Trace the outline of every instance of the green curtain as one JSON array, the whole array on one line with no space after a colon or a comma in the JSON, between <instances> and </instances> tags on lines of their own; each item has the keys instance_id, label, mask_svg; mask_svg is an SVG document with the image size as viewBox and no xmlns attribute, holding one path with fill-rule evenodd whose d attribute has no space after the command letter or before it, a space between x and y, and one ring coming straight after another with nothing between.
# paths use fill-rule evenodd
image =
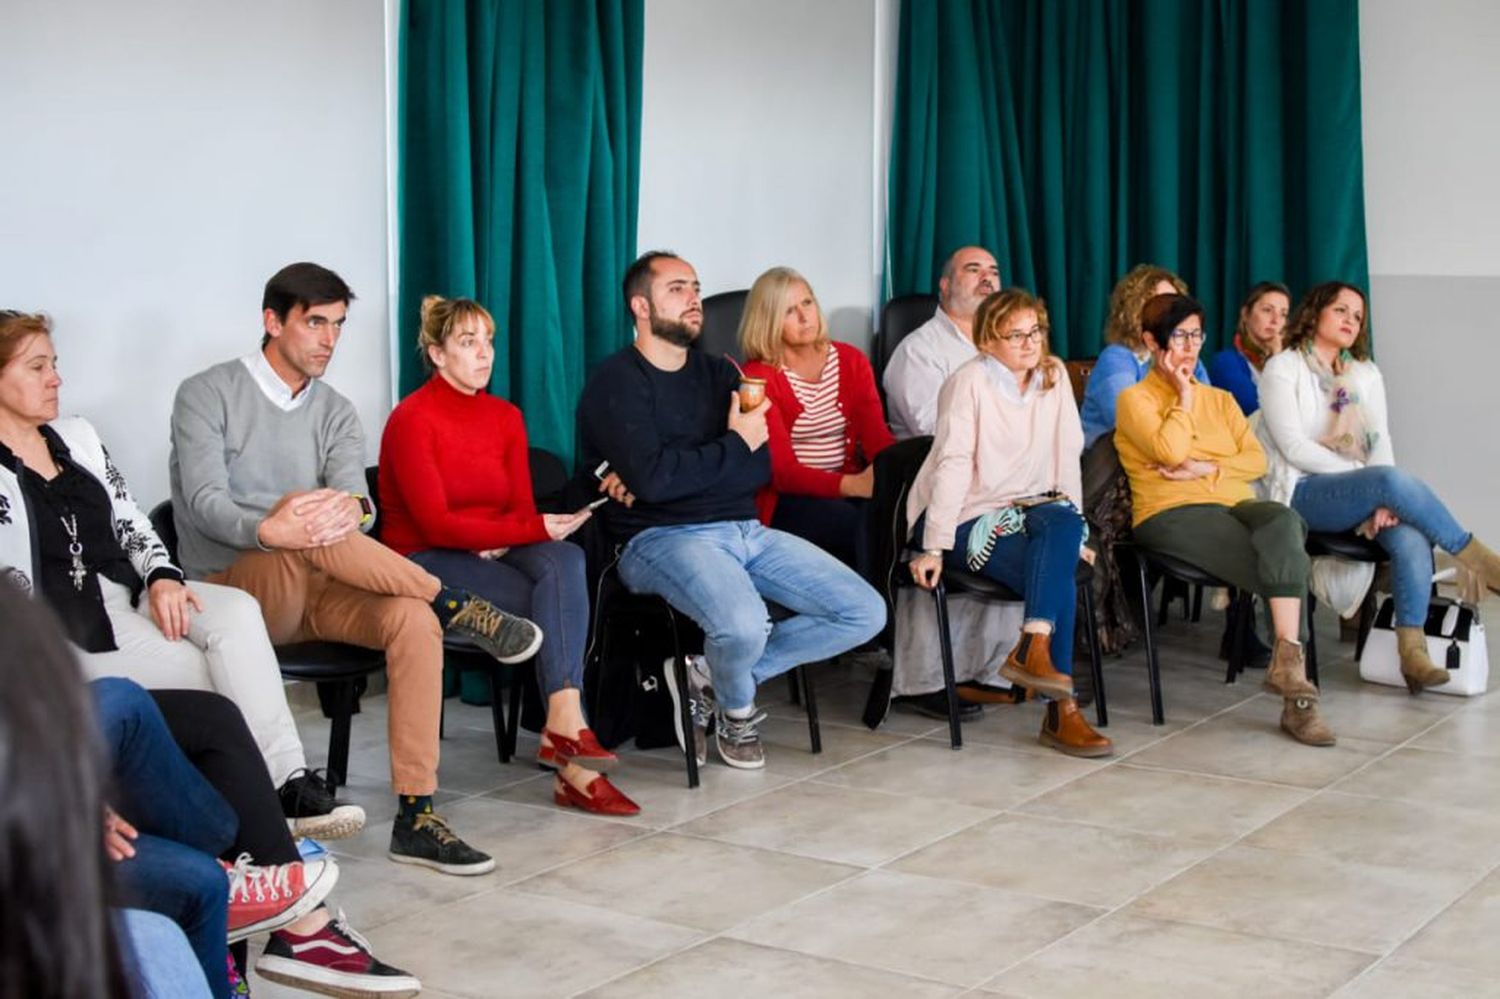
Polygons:
<instances>
[{"instance_id":1,"label":"green curtain","mask_svg":"<svg viewBox=\"0 0 1500 999\"><path fill-rule=\"evenodd\" d=\"M1339 279L1369 288L1363 198L1357 0L903 0L890 167L886 294L936 291L937 272L950 250L973 242L995 252L1005 283L1032 288L1045 298L1053 321L1053 349L1072 358L1098 354L1110 289L1135 263L1154 262L1182 274L1209 312L1210 348L1231 335L1239 299L1256 280L1283 280L1298 294L1319 281Z\"/></svg>"},{"instance_id":2,"label":"green curtain","mask_svg":"<svg viewBox=\"0 0 1500 999\"><path fill-rule=\"evenodd\" d=\"M572 464L575 403L589 365L628 342L629 330L617 287L634 253L639 179L643 0L403 0L401 15L398 106L399 390L404 396L427 377L415 348L420 300L427 294L474 297L491 311L497 324L492 390L522 407L532 444L550 449Z\"/></svg>"}]
</instances>

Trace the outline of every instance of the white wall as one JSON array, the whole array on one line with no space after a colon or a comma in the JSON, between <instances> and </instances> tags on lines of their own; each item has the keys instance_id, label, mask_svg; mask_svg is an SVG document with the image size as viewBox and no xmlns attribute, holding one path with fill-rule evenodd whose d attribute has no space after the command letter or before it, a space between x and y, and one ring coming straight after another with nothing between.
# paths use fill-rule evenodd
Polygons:
<instances>
[{"instance_id":1,"label":"white wall","mask_svg":"<svg viewBox=\"0 0 1500 999\"><path fill-rule=\"evenodd\" d=\"M1500 6L1486 0L1435 0L1417 5L1406 0L1363 0L1360 7L1366 209L1376 350L1390 395L1392 433L1400 464L1427 480L1466 525L1494 543L1500 538L1500 507L1494 499L1500 482L1500 419L1493 403L1500 362L1500 131L1494 123L1500 93Z\"/></svg>"},{"instance_id":2,"label":"white wall","mask_svg":"<svg viewBox=\"0 0 1500 999\"><path fill-rule=\"evenodd\" d=\"M881 267L886 131L889 68L894 49L894 0L647 0L645 28L639 248L673 248L696 266L706 294L748 287L759 273L774 265L790 265L808 277L828 315L835 338L864 345L868 340Z\"/></svg>"},{"instance_id":3,"label":"white wall","mask_svg":"<svg viewBox=\"0 0 1500 999\"><path fill-rule=\"evenodd\" d=\"M144 506L167 496L168 417L179 380L213 362L248 352L258 344L260 296L265 280L284 263L310 258L338 270L359 295L328 379L358 405L373 447L389 406L384 5L376 0L258 0L254 3L202 3L191 0L5 0L0 5L0 254L0 305L52 314L65 382L62 410L93 418Z\"/></svg>"}]
</instances>

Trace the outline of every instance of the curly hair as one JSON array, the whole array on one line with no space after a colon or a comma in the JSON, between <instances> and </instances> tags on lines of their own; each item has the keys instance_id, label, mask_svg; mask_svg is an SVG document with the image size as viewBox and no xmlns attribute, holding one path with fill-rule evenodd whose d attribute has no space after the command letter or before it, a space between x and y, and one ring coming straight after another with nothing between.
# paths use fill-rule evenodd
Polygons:
<instances>
[{"instance_id":1,"label":"curly hair","mask_svg":"<svg viewBox=\"0 0 1500 999\"><path fill-rule=\"evenodd\" d=\"M1043 390L1050 390L1058 383L1060 365L1047 362L1052 355L1049 346L1050 332L1050 319L1043 300L1020 288L1008 288L993 293L986 297L976 311L973 326L973 334L975 347L983 351L988 345L999 342L1012 316L1026 310L1034 311L1043 335L1040 343L1041 357L1036 370L1041 373Z\"/></svg>"},{"instance_id":2,"label":"curly hair","mask_svg":"<svg viewBox=\"0 0 1500 999\"><path fill-rule=\"evenodd\" d=\"M1104 334L1105 342L1123 345L1133 351L1141 347L1141 311L1146 302L1157 294L1156 287L1162 281L1169 282L1181 296L1189 293L1188 284L1171 271L1157 265L1140 264L1129 271L1116 285L1111 293Z\"/></svg>"},{"instance_id":3,"label":"curly hair","mask_svg":"<svg viewBox=\"0 0 1500 999\"><path fill-rule=\"evenodd\" d=\"M1359 296L1363 310L1359 332L1349 350L1353 357L1359 360L1369 360L1369 327L1370 317L1367 297L1361 289L1348 283L1333 281L1320 284L1309 290L1298 303L1289 320L1284 338L1285 350L1299 349L1313 341L1322 312L1334 303L1342 291L1347 290Z\"/></svg>"}]
</instances>

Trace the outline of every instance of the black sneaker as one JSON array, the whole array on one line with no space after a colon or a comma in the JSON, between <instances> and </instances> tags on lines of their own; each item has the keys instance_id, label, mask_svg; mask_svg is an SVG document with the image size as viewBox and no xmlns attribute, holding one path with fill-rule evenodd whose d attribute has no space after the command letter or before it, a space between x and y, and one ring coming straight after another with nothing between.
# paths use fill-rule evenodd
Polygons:
<instances>
[{"instance_id":1,"label":"black sneaker","mask_svg":"<svg viewBox=\"0 0 1500 999\"><path fill-rule=\"evenodd\" d=\"M503 665L522 662L534 656L543 642L543 632L528 619L502 612L487 600L469 593L445 588L437 598L439 620L447 631L463 636L478 645Z\"/></svg>"},{"instance_id":2,"label":"black sneaker","mask_svg":"<svg viewBox=\"0 0 1500 999\"><path fill-rule=\"evenodd\" d=\"M273 933L255 966L256 973L267 980L308 991L343 997L409 997L419 993L422 985L415 977L374 957L369 942L348 925L342 911L315 934L295 935L283 930Z\"/></svg>"},{"instance_id":3,"label":"black sneaker","mask_svg":"<svg viewBox=\"0 0 1500 999\"><path fill-rule=\"evenodd\" d=\"M398 815L394 821L388 857L396 862L426 866L444 873L462 876L482 875L494 870L496 865L492 857L470 847L455 834L441 817L432 812L424 812L411 817Z\"/></svg>"},{"instance_id":4,"label":"black sneaker","mask_svg":"<svg viewBox=\"0 0 1500 999\"><path fill-rule=\"evenodd\" d=\"M947 697L945 691L941 690L918 695L901 695L892 698L892 703L931 718L947 721L949 716ZM957 715L961 721L978 719L983 713L982 706L978 703L967 702L959 699Z\"/></svg>"},{"instance_id":5,"label":"black sneaker","mask_svg":"<svg viewBox=\"0 0 1500 999\"><path fill-rule=\"evenodd\" d=\"M294 836L330 840L348 838L356 835L362 830L366 818L364 810L359 806L338 802L335 797L333 787L318 771L303 768L294 772L278 790L281 806Z\"/></svg>"}]
</instances>

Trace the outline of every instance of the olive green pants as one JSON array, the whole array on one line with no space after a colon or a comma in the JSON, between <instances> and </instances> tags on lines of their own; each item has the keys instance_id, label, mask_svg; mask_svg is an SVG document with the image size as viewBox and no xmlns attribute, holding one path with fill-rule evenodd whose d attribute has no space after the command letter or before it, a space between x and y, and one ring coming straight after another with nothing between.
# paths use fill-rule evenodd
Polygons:
<instances>
[{"instance_id":1,"label":"olive green pants","mask_svg":"<svg viewBox=\"0 0 1500 999\"><path fill-rule=\"evenodd\" d=\"M1310 574L1310 560L1305 550L1306 526L1301 516L1285 504L1248 499L1232 507L1213 504L1192 504L1157 513L1132 529L1135 540L1146 549L1190 563L1236 587L1267 598L1282 597L1305 598Z\"/></svg>"}]
</instances>

